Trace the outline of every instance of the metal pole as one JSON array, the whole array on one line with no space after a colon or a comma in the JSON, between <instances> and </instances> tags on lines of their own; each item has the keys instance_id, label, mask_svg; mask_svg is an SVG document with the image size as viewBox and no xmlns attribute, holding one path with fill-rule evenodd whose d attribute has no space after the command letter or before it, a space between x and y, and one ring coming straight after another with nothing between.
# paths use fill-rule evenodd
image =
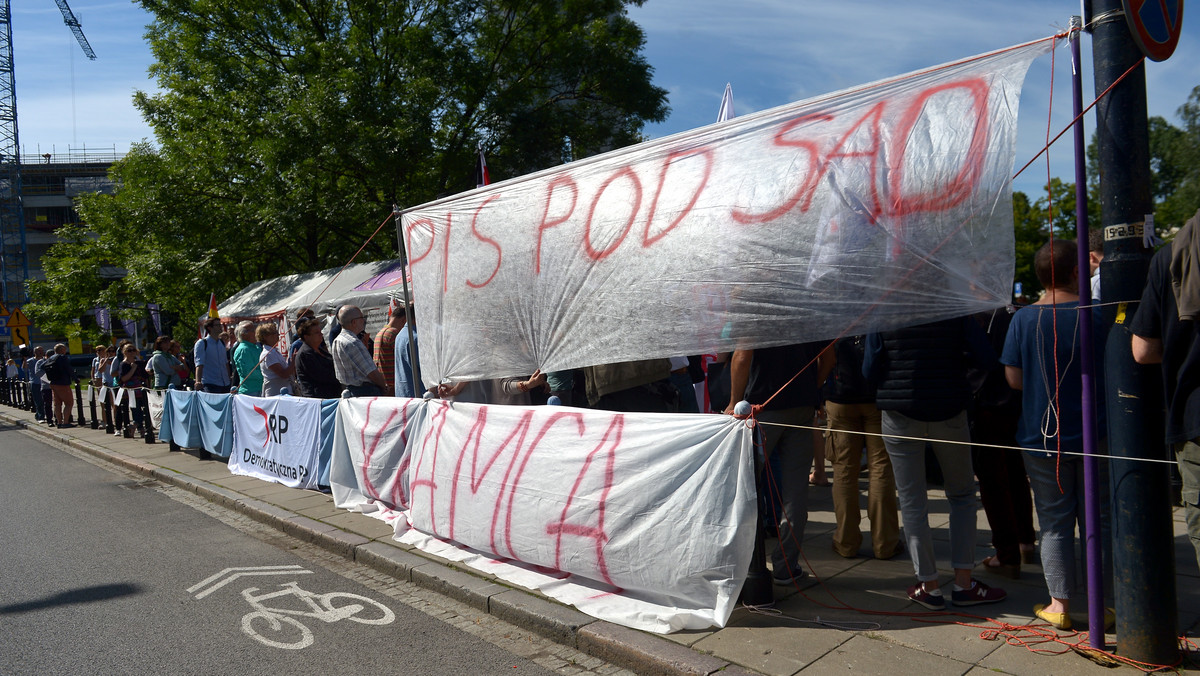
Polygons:
<instances>
[{"instance_id":1,"label":"metal pole","mask_svg":"<svg viewBox=\"0 0 1200 676\"><path fill-rule=\"evenodd\" d=\"M1115 601L1119 650L1123 656L1146 663L1169 665L1178 660L1176 580L1167 464L1140 461L1165 458L1161 373L1157 367L1137 365L1132 359L1129 320L1135 313L1146 278L1151 253L1143 243L1143 222L1151 210L1149 147L1144 65L1138 65L1142 57L1130 34L1120 0L1092 0L1095 92L1113 88L1097 105L1097 143L1100 172L1100 195L1105 254L1101 269L1105 324L1110 327L1104 353L1109 453L1122 459L1111 461ZM1129 70L1130 74L1114 85Z\"/></svg>"},{"instance_id":2,"label":"metal pole","mask_svg":"<svg viewBox=\"0 0 1200 676\"><path fill-rule=\"evenodd\" d=\"M137 404L143 408L144 439L146 444L155 444L155 434L151 419L150 410L148 402L149 396L148 392L143 392L145 398L144 405L141 403Z\"/></svg>"},{"instance_id":3,"label":"metal pole","mask_svg":"<svg viewBox=\"0 0 1200 676\"><path fill-rule=\"evenodd\" d=\"M92 429L98 429L99 427L98 415L96 399L96 389L93 385L89 385L89 408L91 416L90 427Z\"/></svg>"},{"instance_id":4,"label":"metal pole","mask_svg":"<svg viewBox=\"0 0 1200 676\"><path fill-rule=\"evenodd\" d=\"M84 409L82 399L81 387L78 378L74 379L78 426L82 427L84 423Z\"/></svg>"},{"instance_id":5,"label":"metal pole","mask_svg":"<svg viewBox=\"0 0 1200 676\"><path fill-rule=\"evenodd\" d=\"M1088 592L1089 646L1100 651L1105 648L1105 639L1104 625L1104 588L1101 513L1102 488L1099 484L1098 461L1096 457L1096 431L1094 385L1095 362L1093 345L1091 284L1085 273L1090 272L1086 175L1086 143L1081 115L1083 108L1080 46L1082 18L1074 15L1069 23L1072 29L1070 37L1074 126L1077 237L1079 289L1078 322L1081 351L1082 429L1085 506L1086 552Z\"/></svg>"},{"instance_id":6,"label":"metal pole","mask_svg":"<svg viewBox=\"0 0 1200 676\"><path fill-rule=\"evenodd\" d=\"M112 406L113 396L111 389L106 387L104 391L104 401L102 405L105 413L105 434L114 434L115 430L114 421L115 416L114 407Z\"/></svg>"}]
</instances>

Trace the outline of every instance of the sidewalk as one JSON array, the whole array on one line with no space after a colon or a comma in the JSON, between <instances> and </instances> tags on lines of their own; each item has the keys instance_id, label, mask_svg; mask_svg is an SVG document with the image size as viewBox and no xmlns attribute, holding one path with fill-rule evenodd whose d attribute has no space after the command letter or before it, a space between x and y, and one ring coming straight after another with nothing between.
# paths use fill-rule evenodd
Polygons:
<instances>
[{"instance_id":1,"label":"sidewalk","mask_svg":"<svg viewBox=\"0 0 1200 676\"><path fill-rule=\"evenodd\" d=\"M199 495L399 579L407 580L478 608L514 624L636 672L650 674L733 674L918 673L929 676L993 672L1016 674L1087 674L1114 673L1060 644L1047 642L1029 630L1014 632L1032 645L1009 645L992 631L1001 627L981 617L916 613L923 609L907 600L904 589L914 581L907 556L885 562L868 557L844 559L831 551L830 536L834 523L829 488L812 487L805 551L811 573L799 589L775 586L776 606L767 611L735 610L726 628L656 636L599 621L533 592L508 587L477 572L391 541L391 529L378 520L334 508L331 496L230 474L222 460L199 460L193 451L171 453L167 444L115 437L86 426L53 429L34 421L32 412L0 407L0 423L24 426L51 443L69 446ZM1032 605L1047 600L1039 566L1023 566L1021 580L1014 581L979 572L980 579L1010 592L1006 602L969 609L1015 626L1033 622ZM1194 640L1200 635L1200 577L1180 509L1175 510L1174 523L1180 633ZM930 506L939 563L948 561L946 502L940 492L931 491ZM977 560L990 553L988 528L981 508L977 536ZM1200 655L1194 654L1178 671L1200 675ZM1078 628L1086 625L1086 608L1082 604L1071 613ZM866 614L846 606L902 615ZM1059 635L1066 641L1081 642L1068 631ZM1111 633L1106 639L1110 648L1117 640ZM1038 633L1054 633L1041 623ZM1136 673L1126 666L1119 673Z\"/></svg>"}]
</instances>

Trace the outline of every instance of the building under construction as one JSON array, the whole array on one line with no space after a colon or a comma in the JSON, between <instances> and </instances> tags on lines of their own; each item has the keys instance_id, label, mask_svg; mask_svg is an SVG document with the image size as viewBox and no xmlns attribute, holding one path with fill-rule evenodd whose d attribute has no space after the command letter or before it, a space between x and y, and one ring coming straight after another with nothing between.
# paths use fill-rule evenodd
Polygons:
<instances>
[{"instance_id":1,"label":"building under construction","mask_svg":"<svg viewBox=\"0 0 1200 676\"><path fill-rule=\"evenodd\" d=\"M0 296L6 307L20 307L26 302L27 282L45 279L40 260L51 245L58 241L57 231L60 227L81 223L74 205L75 197L85 193L113 193L115 186L108 176L108 170L120 156L114 149L69 149L65 152L50 152L26 155L19 167L20 200L14 199L11 188L13 181L0 181L0 198L9 218L4 219L2 268L4 287ZM31 337L39 343L39 334L34 326Z\"/></svg>"}]
</instances>

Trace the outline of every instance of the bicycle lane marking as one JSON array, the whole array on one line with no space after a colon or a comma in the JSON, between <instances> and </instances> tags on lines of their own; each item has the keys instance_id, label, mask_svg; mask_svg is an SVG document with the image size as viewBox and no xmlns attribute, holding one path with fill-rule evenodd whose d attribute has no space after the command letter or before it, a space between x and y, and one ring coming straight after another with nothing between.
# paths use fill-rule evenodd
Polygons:
<instances>
[{"instance_id":1,"label":"bicycle lane marking","mask_svg":"<svg viewBox=\"0 0 1200 676\"><path fill-rule=\"evenodd\" d=\"M392 623L395 619L393 611L381 603L367 597L347 592L316 593L300 588L296 579L279 585L279 590L260 592L259 587L249 587L241 591L241 596L253 609L241 618L242 633L269 647L296 650L311 646L315 640L311 629L295 617L313 618L328 623L349 620L360 624L383 625ZM197 601L240 577L256 575L283 575L310 574L314 572L297 566L263 566L259 567L227 568L188 589L189 594L204 589L196 595ZM267 606L267 602L284 597L295 597L306 609Z\"/></svg>"}]
</instances>

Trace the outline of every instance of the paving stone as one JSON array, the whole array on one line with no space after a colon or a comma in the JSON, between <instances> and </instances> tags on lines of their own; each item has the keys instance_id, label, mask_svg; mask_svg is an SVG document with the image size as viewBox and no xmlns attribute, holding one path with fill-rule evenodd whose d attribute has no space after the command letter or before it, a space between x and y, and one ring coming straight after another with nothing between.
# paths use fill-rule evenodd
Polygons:
<instances>
[{"instance_id":1,"label":"paving stone","mask_svg":"<svg viewBox=\"0 0 1200 676\"><path fill-rule=\"evenodd\" d=\"M332 524L345 530L357 533L369 539L384 538L391 538L394 534L394 527L380 520L361 514L349 512L345 510L339 510L338 514L322 519L326 523Z\"/></svg>"},{"instance_id":2,"label":"paving stone","mask_svg":"<svg viewBox=\"0 0 1200 676\"><path fill-rule=\"evenodd\" d=\"M972 665L947 659L940 659L925 652L863 635L859 635L836 647L802 672L804 676L828 674L919 674L923 676L959 676L971 669Z\"/></svg>"},{"instance_id":3,"label":"paving stone","mask_svg":"<svg viewBox=\"0 0 1200 676\"><path fill-rule=\"evenodd\" d=\"M682 674L706 675L726 667L729 662L710 655L706 655L655 636L603 621L597 621L580 628L577 637L577 647L588 654L647 676Z\"/></svg>"},{"instance_id":4,"label":"paving stone","mask_svg":"<svg viewBox=\"0 0 1200 676\"><path fill-rule=\"evenodd\" d=\"M770 676L789 676L813 663L833 649L853 637L852 633L798 621L785 616L750 613L739 616L735 626L728 626L691 646L696 650L710 653L716 657Z\"/></svg>"}]
</instances>

